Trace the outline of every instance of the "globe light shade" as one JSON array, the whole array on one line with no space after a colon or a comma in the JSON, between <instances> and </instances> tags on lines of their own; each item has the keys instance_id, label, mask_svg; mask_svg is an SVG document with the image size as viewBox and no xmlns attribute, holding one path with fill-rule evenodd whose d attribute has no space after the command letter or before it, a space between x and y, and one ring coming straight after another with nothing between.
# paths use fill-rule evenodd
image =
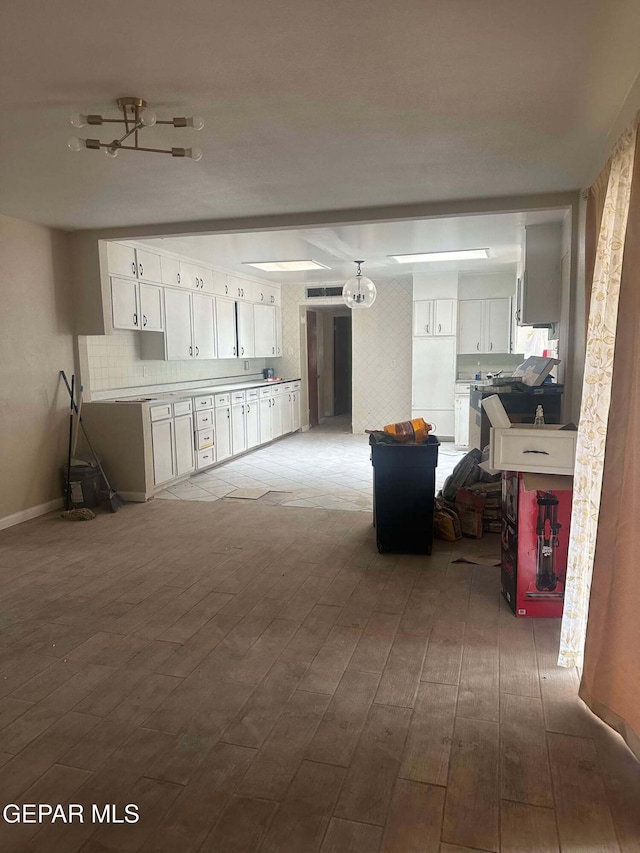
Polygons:
<instances>
[{"instance_id":1,"label":"globe light shade","mask_svg":"<svg viewBox=\"0 0 640 853\"><path fill-rule=\"evenodd\" d=\"M85 115L79 113L75 113L70 118L70 123L72 127L78 128L82 128L88 124L88 117Z\"/></svg>"},{"instance_id":2,"label":"globe light shade","mask_svg":"<svg viewBox=\"0 0 640 853\"><path fill-rule=\"evenodd\" d=\"M67 142L67 146L71 151L77 152L81 150L86 147L86 141L77 137L70 137Z\"/></svg>"},{"instance_id":3,"label":"globe light shade","mask_svg":"<svg viewBox=\"0 0 640 853\"><path fill-rule=\"evenodd\" d=\"M344 283L342 294L344 301L349 308L354 309L371 307L375 301L377 293L375 285L373 281L367 277L360 274L355 276Z\"/></svg>"},{"instance_id":4,"label":"globe light shade","mask_svg":"<svg viewBox=\"0 0 640 853\"><path fill-rule=\"evenodd\" d=\"M140 111L138 117L141 124L145 127L151 127L155 125L157 121L157 117L156 113L149 109L145 108Z\"/></svg>"},{"instance_id":5,"label":"globe light shade","mask_svg":"<svg viewBox=\"0 0 640 853\"><path fill-rule=\"evenodd\" d=\"M193 128L194 130L199 131L203 129L205 125L204 119L198 115L194 115L193 117L187 118L187 125Z\"/></svg>"},{"instance_id":6,"label":"globe light shade","mask_svg":"<svg viewBox=\"0 0 640 853\"><path fill-rule=\"evenodd\" d=\"M203 153L200 148L186 148L184 156L192 159L198 161L202 159Z\"/></svg>"}]
</instances>

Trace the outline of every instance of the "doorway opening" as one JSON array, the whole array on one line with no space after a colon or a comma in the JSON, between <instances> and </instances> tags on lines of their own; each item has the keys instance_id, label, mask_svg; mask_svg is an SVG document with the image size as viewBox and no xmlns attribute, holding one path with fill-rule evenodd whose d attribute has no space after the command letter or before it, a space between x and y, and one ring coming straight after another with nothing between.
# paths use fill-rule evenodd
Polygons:
<instances>
[{"instance_id":1,"label":"doorway opening","mask_svg":"<svg viewBox=\"0 0 640 853\"><path fill-rule=\"evenodd\" d=\"M324 424L328 427L343 427L347 431L351 431L352 391L352 326L350 310L344 306L315 306L306 311L307 345L307 363L309 403L309 423L311 428Z\"/></svg>"}]
</instances>

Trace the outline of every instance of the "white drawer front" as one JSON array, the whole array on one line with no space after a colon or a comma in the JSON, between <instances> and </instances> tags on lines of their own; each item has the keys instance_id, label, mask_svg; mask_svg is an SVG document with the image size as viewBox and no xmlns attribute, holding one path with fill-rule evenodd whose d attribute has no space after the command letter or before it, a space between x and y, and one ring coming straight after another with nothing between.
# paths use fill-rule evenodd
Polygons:
<instances>
[{"instance_id":1,"label":"white drawer front","mask_svg":"<svg viewBox=\"0 0 640 853\"><path fill-rule=\"evenodd\" d=\"M522 429L492 429L492 467L503 470L573 475L577 433L572 431Z\"/></svg>"},{"instance_id":2,"label":"white drawer front","mask_svg":"<svg viewBox=\"0 0 640 853\"><path fill-rule=\"evenodd\" d=\"M213 396L196 397L194 399L195 411L204 410L213 408L214 404Z\"/></svg>"},{"instance_id":3,"label":"white drawer front","mask_svg":"<svg viewBox=\"0 0 640 853\"><path fill-rule=\"evenodd\" d=\"M236 403L240 402L241 403L245 401L245 391L237 391L231 393L232 403Z\"/></svg>"},{"instance_id":4,"label":"white drawer front","mask_svg":"<svg viewBox=\"0 0 640 853\"><path fill-rule=\"evenodd\" d=\"M210 411L196 412L196 429L199 430L211 428L213 427L213 412L209 410Z\"/></svg>"},{"instance_id":5,"label":"white drawer front","mask_svg":"<svg viewBox=\"0 0 640 853\"><path fill-rule=\"evenodd\" d=\"M215 454L214 447L204 450L199 451L197 454L197 467L199 470L211 466L215 461Z\"/></svg>"},{"instance_id":6,"label":"white drawer front","mask_svg":"<svg viewBox=\"0 0 640 853\"><path fill-rule=\"evenodd\" d=\"M230 393L222 393L214 395L214 403L215 407L229 406L230 402Z\"/></svg>"},{"instance_id":7,"label":"white drawer front","mask_svg":"<svg viewBox=\"0 0 640 853\"><path fill-rule=\"evenodd\" d=\"M172 408L171 404L164 405L154 406L150 408L150 413L151 421L163 420L172 417Z\"/></svg>"},{"instance_id":8,"label":"white drawer front","mask_svg":"<svg viewBox=\"0 0 640 853\"><path fill-rule=\"evenodd\" d=\"M285 383L284 385L280 386L282 390L282 393L290 393L293 389L293 384L291 383Z\"/></svg>"},{"instance_id":9,"label":"white drawer front","mask_svg":"<svg viewBox=\"0 0 640 853\"><path fill-rule=\"evenodd\" d=\"M295 391L300 390L301 385L301 381L297 381L292 384L292 390Z\"/></svg>"},{"instance_id":10,"label":"white drawer front","mask_svg":"<svg viewBox=\"0 0 640 853\"><path fill-rule=\"evenodd\" d=\"M272 395L272 391L273 389L269 387L264 387L260 389L259 388L259 392L260 398L271 397Z\"/></svg>"},{"instance_id":11,"label":"white drawer front","mask_svg":"<svg viewBox=\"0 0 640 853\"><path fill-rule=\"evenodd\" d=\"M183 415L191 413L193 408L191 400L186 400L174 404L174 412L175 416Z\"/></svg>"},{"instance_id":12,"label":"white drawer front","mask_svg":"<svg viewBox=\"0 0 640 853\"><path fill-rule=\"evenodd\" d=\"M214 442L214 433L213 428L209 429L196 430L195 434L196 450L203 450L213 446Z\"/></svg>"},{"instance_id":13,"label":"white drawer front","mask_svg":"<svg viewBox=\"0 0 640 853\"><path fill-rule=\"evenodd\" d=\"M276 385L272 390L273 396L279 396L283 394L284 392L284 386L282 385Z\"/></svg>"},{"instance_id":14,"label":"white drawer front","mask_svg":"<svg viewBox=\"0 0 640 853\"><path fill-rule=\"evenodd\" d=\"M246 391L246 399L249 401L254 400L254 401L258 399L259 395L258 389L250 389Z\"/></svg>"}]
</instances>

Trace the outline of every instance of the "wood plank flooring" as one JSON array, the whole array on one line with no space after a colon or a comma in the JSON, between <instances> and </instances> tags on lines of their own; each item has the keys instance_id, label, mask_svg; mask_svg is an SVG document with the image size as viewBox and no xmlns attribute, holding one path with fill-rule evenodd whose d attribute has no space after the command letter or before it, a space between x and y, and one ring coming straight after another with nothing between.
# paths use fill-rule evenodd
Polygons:
<instances>
[{"instance_id":1,"label":"wood plank flooring","mask_svg":"<svg viewBox=\"0 0 640 853\"><path fill-rule=\"evenodd\" d=\"M0 803L76 803L85 807L84 823L0 823L0 849L16 853L127 851L146 853L339 853L549 853L589 851L640 853L640 766L613 732L593 718L577 697L577 673L556 667L559 620L516 620L500 596L498 569L453 562L462 554L497 552L498 537L436 545L432 557L377 554L369 514L225 500L215 502L155 501L75 525L51 516L0 532ZM138 803L141 818L137 824L92 824L93 805Z\"/></svg>"}]
</instances>

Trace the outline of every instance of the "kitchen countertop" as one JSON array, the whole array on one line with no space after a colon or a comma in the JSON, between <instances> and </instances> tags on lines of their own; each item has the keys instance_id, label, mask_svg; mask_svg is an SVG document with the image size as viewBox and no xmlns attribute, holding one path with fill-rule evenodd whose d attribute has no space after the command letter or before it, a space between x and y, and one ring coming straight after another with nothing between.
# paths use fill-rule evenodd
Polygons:
<instances>
[{"instance_id":1,"label":"kitchen countertop","mask_svg":"<svg viewBox=\"0 0 640 853\"><path fill-rule=\"evenodd\" d=\"M208 385L200 387L166 392L160 392L156 394L147 394L127 396L122 396L117 398L98 400L92 402L108 404L119 403L128 403L149 404L167 402L177 402L198 396L223 393L233 391L272 386L301 380L299 377L268 380L250 380L219 385Z\"/></svg>"}]
</instances>

